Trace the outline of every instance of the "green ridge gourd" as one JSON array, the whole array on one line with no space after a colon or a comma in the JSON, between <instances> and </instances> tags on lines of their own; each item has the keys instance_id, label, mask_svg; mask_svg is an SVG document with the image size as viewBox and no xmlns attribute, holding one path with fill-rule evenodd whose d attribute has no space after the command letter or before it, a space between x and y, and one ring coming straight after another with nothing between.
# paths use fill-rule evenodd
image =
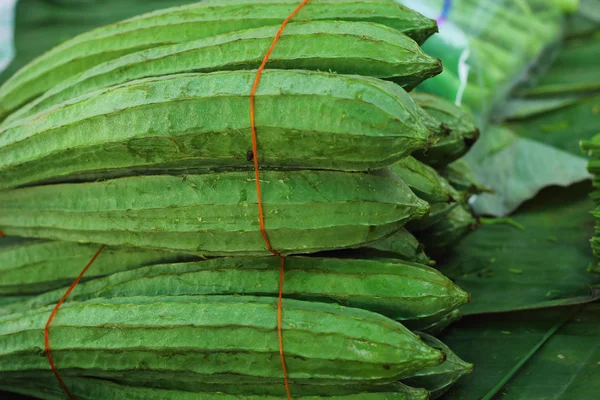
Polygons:
<instances>
[{"instance_id":1,"label":"green ridge gourd","mask_svg":"<svg viewBox=\"0 0 600 400\"><path fill-rule=\"evenodd\" d=\"M0 192L0 228L6 235L25 236L113 245L157 248L209 255L271 255L265 248L258 221L254 172L228 172L202 175L172 176L166 175L129 177L100 182L41 186ZM271 243L281 254L306 253L359 246L382 238L398 230L409 220L427 214L429 205L417 197L401 182L367 174L326 171L261 171L261 181L265 217Z\"/></svg>"},{"instance_id":2,"label":"green ridge gourd","mask_svg":"<svg viewBox=\"0 0 600 400\"><path fill-rule=\"evenodd\" d=\"M441 138L440 141L434 144L425 151L416 151L413 156L423 162L437 168L441 168L463 156L471 147L479 137L479 130L474 123L472 118L469 113L447 100L440 97L424 93L411 93L411 96L418 105L437 121L445 125L449 128L449 135Z\"/></svg>"},{"instance_id":3,"label":"green ridge gourd","mask_svg":"<svg viewBox=\"0 0 600 400\"><path fill-rule=\"evenodd\" d=\"M435 321L428 325L424 325L415 329L434 336L437 336L446 330L449 326L463 318L462 312L458 309L451 312L442 318Z\"/></svg>"},{"instance_id":4,"label":"green ridge gourd","mask_svg":"<svg viewBox=\"0 0 600 400\"><path fill-rule=\"evenodd\" d=\"M414 236L407 229L403 228L385 238L376 242L369 244L362 248L358 249L358 252L366 256L388 258L396 259L428 265L436 264L425 253L423 247Z\"/></svg>"},{"instance_id":5,"label":"green ridge gourd","mask_svg":"<svg viewBox=\"0 0 600 400\"><path fill-rule=\"evenodd\" d=\"M286 396L271 395L239 394L230 394L219 392L193 392L171 389L159 389L124 385L103 380L77 377L67 379L66 383L76 398L82 400L120 400L124 399L131 400L222 400L286 400ZM321 395L297 395L297 384L294 388L294 398L300 400L429 400L430 396L428 390L409 387L400 383L392 385L387 385L384 391L359 393L342 395L331 395L324 391ZM64 400L64 391L56 385L56 382L48 379L42 380L36 378L35 382L14 380L7 382L0 381L0 388L14 392L37 397L46 400ZM332 387L324 387L328 389L335 389Z\"/></svg>"},{"instance_id":6,"label":"green ridge gourd","mask_svg":"<svg viewBox=\"0 0 600 400\"><path fill-rule=\"evenodd\" d=\"M207 0L198 3L151 12L118 23L105 26L79 35L63 43L34 60L20 70L0 88L0 120L26 102L40 95L69 78L98 64L135 51L158 46L189 41L232 31L280 24L298 5L297 0ZM313 0L309 7L304 7L294 18L294 22L317 20L343 20L381 23L408 35L420 44L438 29L435 22L391 0Z\"/></svg>"},{"instance_id":7,"label":"green ridge gourd","mask_svg":"<svg viewBox=\"0 0 600 400\"><path fill-rule=\"evenodd\" d=\"M407 229L414 234L425 231L429 229L433 226L439 223L443 220L447 218L450 213L457 208L460 208L460 203L436 203L431 206L429 214L419 219L411 221L407 224Z\"/></svg>"},{"instance_id":8,"label":"green ridge gourd","mask_svg":"<svg viewBox=\"0 0 600 400\"><path fill-rule=\"evenodd\" d=\"M52 355L64 378L85 371L86 376L107 378L116 377L122 380L143 376L146 371L160 371L164 378L186 375L194 381L232 384L281 382L281 367L277 334L277 298L235 296L170 296L132 298L95 299L82 303L65 303L52 323ZM399 323L372 312L335 305L284 299L283 304L284 313L282 326L286 344L285 352L290 384L307 382L328 384L393 382L428 367L438 365L444 361L444 353L428 346ZM43 330L51 307L0 317L0 380L15 377L32 377L49 372L48 360L39 354L43 341Z\"/></svg>"},{"instance_id":9,"label":"green ridge gourd","mask_svg":"<svg viewBox=\"0 0 600 400\"><path fill-rule=\"evenodd\" d=\"M486 193L493 193L492 189L486 187L479 182L478 182L468 164L462 159L455 161L440 169L439 173L448 180L449 183L456 189L462 192L464 200L475 194Z\"/></svg>"},{"instance_id":10,"label":"green ridge gourd","mask_svg":"<svg viewBox=\"0 0 600 400\"><path fill-rule=\"evenodd\" d=\"M366 309L400 321L410 329L411 320L440 318L469 301L469 295L434 268L406 262L389 262L374 260L362 260L291 256L286 258L285 287L283 294L284 298L321 302L337 302L345 306ZM199 262L156 265L118 273L78 285L68 301L81 301L98 298L174 295L237 295L278 296L279 286L279 259L275 257L235 257L231 258L217 258ZM63 296L64 288L42 294L28 301L1 309L0 314L12 313L54 304Z\"/></svg>"},{"instance_id":11,"label":"green ridge gourd","mask_svg":"<svg viewBox=\"0 0 600 400\"><path fill-rule=\"evenodd\" d=\"M337 21L317 21L304 23L289 23L269 59L268 69L298 69L328 71L343 74L354 74L389 79L410 90L424 80L441 72L442 68L440 60L427 55L412 39L394 29L372 23ZM279 26L271 26L241 31L237 31L203 39L147 49L120 57L95 66L51 89L42 96L11 114L1 126L7 126L13 121L34 115L63 102L97 90L143 78L190 72L211 72L216 71L254 69L261 64L265 51L271 43Z\"/></svg>"},{"instance_id":12,"label":"green ridge gourd","mask_svg":"<svg viewBox=\"0 0 600 400\"><path fill-rule=\"evenodd\" d=\"M455 245L470 233L476 230L479 226L479 221L474 217L466 206L461 204L453 208L445 217L440 219L423 231L415 233L416 237L423 243L429 252L440 254Z\"/></svg>"},{"instance_id":13,"label":"green ridge gourd","mask_svg":"<svg viewBox=\"0 0 600 400\"><path fill-rule=\"evenodd\" d=\"M431 393L432 399L438 399L444 394L463 376L471 373L473 369L473 365L462 360L441 341L430 335L418 332L419 337L427 344L432 347L443 351L446 355L446 360L438 366L426 368L418 372L412 377L404 380L405 383L426 389Z\"/></svg>"},{"instance_id":14,"label":"green ridge gourd","mask_svg":"<svg viewBox=\"0 0 600 400\"><path fill-rule=\"evenodd\" d=\"M78 276L83 268L101 246L97 244L81 244L71 242L23 239L6 244L4 237L0 242L0 294L18 295L39 293L67 286ZM95 261L94 267L85 274L83 281L117 272L159 263L187 261L191 261L196 258L188 254L155 250L131 248L108 247L103 250L102 257Z\"/></svg>"},{"instance_id":15,"label":"green ridge gourd","mask_svg":"<svg viewBox=\"0 0 600 400\"><path fill-rule=\"evenodd\" d=\"M432 168L410 156L409 156L391 165L390 170L401 178L411 189L418 197L432 204L439 203L449 203L457 201L461 195L452 187L448 181Z\"/></svg>"},{"instance_id":16,"label":"green ridge gourd","mask_svg":"<svg viewBox=\"0 0 600 400\"><path fill-rule=\"evenodd\" d=\"M247 157L251 142L248 94L257 72L252 71L227 71L207 74L187 74L145 79L105 89L76 99L21 125L14 126L0 135L0 189L46 181L92 180L143 173L176 171L242 168L251 170L253 166ZM271 70L265 72L256 95L257 112L256 125L259 132L259 164L265 168L309 168L347 170L362 170L388 166L419 148L426 148L430 134L421 123L416 106L408 94L396 84L373 78L294 70Z\"/></svg>"}]
</instances>

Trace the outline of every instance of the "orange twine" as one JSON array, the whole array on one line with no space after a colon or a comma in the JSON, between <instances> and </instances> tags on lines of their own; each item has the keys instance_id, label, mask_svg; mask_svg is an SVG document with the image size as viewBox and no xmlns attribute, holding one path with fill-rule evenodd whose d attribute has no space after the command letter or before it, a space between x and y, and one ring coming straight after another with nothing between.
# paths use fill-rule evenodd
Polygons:
<instances>
[{"instance_id":1,"label":"orange twine","mask_svg":"<svg viewBox=\"0 0 600 400\"><path fill-rule=\"evenodd\" d=\"M90 267L95 261L106 246L102 245L85 267L79 275L73 282L51 312L50 316L45 326L44 331L45 350L51 368L60 385L71 400L75 399L62 379L54 363L51 353L49 338L49 328L60 307Z\"/></svg>"},{"instance_id":2,"label":"orange twine","mask_svg":"<svg viewBox=\"0 0 600 400\"><path fill-rule=\"evenodd\" d=\"M268 250L275 255L281 257L279 289L277 315L277 325L280 355L286 392L288 400L292 400L291 399L284 353L282 329L282 302L283 286L285 267L285 259L280 253L273 249L270 242L265 228L259 171L257 137L255 122L255 95L262 73L275 46L289 21L310 1L308 0L303 0L298 6L282 23L257 72L250 95L250 112L252 139L252 146L258 205L260 230Z\"/></svg>"}]
</instances>

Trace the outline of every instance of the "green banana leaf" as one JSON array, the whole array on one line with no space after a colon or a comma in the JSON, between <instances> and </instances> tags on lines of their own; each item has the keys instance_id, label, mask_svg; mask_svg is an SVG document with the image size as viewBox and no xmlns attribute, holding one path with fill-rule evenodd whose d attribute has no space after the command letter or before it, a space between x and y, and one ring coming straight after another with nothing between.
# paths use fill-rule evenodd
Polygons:
<instances>
[{"instance_id":1,"label":"green banana leaf","mask_svg":"<svg viewBox=\"0 0 600 400\"><path fill-rule=\"evenodd\" d=\"M534 87L525 89L518 92L519 96L543 96L561 94L568 92L588 92L600 89L600 74L598 74L598 64L600 61L600 30L587 36L569 40L549 70L543 74Z\"/></svg>"},{"instance_id":2,"label":"green banana leaf","mask_svg":"<svg viewBox=\"0 0 600 400\"><path fill-rule=\"evenodd\" d=\"M523 137L547 144L558 149L564 150L576 156L581 156L582 152L579 146L579 141L588 140L600 132L600 95L577 99L568 103L569 97L562 99L567 103L554 110L545 110L526 119L511 121L509 125L512 131ZM600 83L600 72L598 78Z\"/></svg>"},{"instance_id":3,"label":"green banana leaf","mask_svg":"<svg viewBox=\"0 0 600 400\"><path fill-rule=\"evenodd\" d=\"M494 190L495 193L485 193L476 197L472 204L474 211L480 215L505 216L516 210L523 202L532 198L543 188L556 185L566 187L590 178L587 168L587 160L583 157L574 155L546 144L517 135L509 128L497 125L490 128L463 159L470 167L478 181ZM575 137L573 141L578 144L579 140Z\"/></svg>"},{"instance_id":4,"label":"green banana leaf","mask_svg":"<svg viewBox=\"0 0 600 400\"><path fill-rule=\"evenodd\" d=\"M510 120L502 128L494 127L482 137L481 143L477 144L466 158L472 169L479 172L478 180L496 190L496 194L480 196L474 204L475 211L502 217L512 212L523 202L533 197L542 188L555 185L566 186L589 178L582 166L587 162L579 148L579 142L590 138L600 132L600 75L597 70L600 59L600 20L596 18L600 9L600 0L583 0L580 13L570 18L569 32L575 36L567 41L554 62L546 72L541 67L539 76L532 75L530 81L517 91L512 99L496 110L495 116L497 120ZM575 30L587 20L585 29Z\"/></svg>"},{"instance_id":5,"label":"green banana leaf","mask_svg":"<svg viewBox=\"0 0 600 400\"><path fill-rule=\"evenodd\" d=\"M592 290L591 286L600 284L600 274L589 272L597 262L591 250L589 241L593 234L595 221L590 212L595 206L588 196L591 186L588 181L565 189L555 188L546 189L534 200L526 203L512 219L485 220L480 229L470 235L454 248L445 260L438 263L439 269L472 295L472 302L461 308L465 315L503 312L577 303L588 302L600 297L600 290Z\"/></svg>"},{"instance_id":6,"label":"green banana leaf","mask_svg":"<svg viewBox=\"0 0 600 400\"><path fill-rule=\"evenodd\" d=\"M592 400L597 399L600 392L600 317L600 302L580 306L562 307L551 309L465 318L441 339L461 357L474 363L475 367L472 374L463 378L442 398L448 400Z\"/></svg>"},{"instance_id":7,"label":"green banana leaf","mask_svg":"<svg viewBox=\"0 0 600 400\"><path fill-rule=\"evenodd\" d=\"M542 114L554 111L560 111L562 108L578 102L582 96L577 94L569 95L555 97L525 98L524 99L518 98L512 99L505 104L497 111L496 118L504 121L507 120L512 122L538 116Z\"/></svg>"},{"instance_id":8,"label":"green banana leaf","mask_svg":"<svg viewBox=\"0 0 600 400\"><path fill-rule=\"evenodd\" d=\"M600 0L579 0L579 8L578 12L571 15L566 19L565 24L566 38L571 39L579 37L588 36L595 33L600 30Z\"/></svg>"}]
</instances>

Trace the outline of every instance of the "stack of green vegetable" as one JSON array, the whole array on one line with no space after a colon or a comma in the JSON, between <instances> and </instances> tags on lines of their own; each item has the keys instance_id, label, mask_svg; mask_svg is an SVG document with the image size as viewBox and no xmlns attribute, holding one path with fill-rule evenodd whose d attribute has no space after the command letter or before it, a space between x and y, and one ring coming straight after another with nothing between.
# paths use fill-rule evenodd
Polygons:
<instances>
[{"instance_id":1,"label":"stack of green vegetable","mask_svg":"<svg viewBox=\"0 0 600 400\"><path fill-rule=\"evenodd\" d=\"M265 247L257 217L257 198L250 143L249 94L258 67L282 20L297 6L297 0L210 0L147 14L74 37L30 63L0 87L0 228L10 239L0 247L3 298L0 310L0 387L49 399L62 395L42 349L44 326L55 303L101 243L108 247L57 314L51 329L52 356L66 384L79 398L190 398L280 398L285 395L276 329L279 262ZM369 399L419 399L439 396L471 368L435 338L411 330L437 333L460 316L459 308L470 296L433 268L427 254L441 255L478 225L466 204L475 187L464 170L451 164L467 151L480 134L468 115L449 102L431 95L406 93L441 70L441 64L418 47L436 30L435 22L390 0L314 0L290 22L272 55L256 95L260 174L267 232L274 248L287 257L283 298L283 328L286 362L294 398Z\"/></svg>"}]
</instances>

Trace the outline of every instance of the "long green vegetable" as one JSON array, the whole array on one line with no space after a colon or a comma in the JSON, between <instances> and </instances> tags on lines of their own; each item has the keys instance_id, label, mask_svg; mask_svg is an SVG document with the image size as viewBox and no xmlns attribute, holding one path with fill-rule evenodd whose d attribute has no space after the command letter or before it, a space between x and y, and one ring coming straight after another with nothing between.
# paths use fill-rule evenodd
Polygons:
<instances>
[{"instance_id":1,"label":"long green vegetable","mask_svg":"<svg viewBox=\"0 0 600 400\"><path fill-rule=\"evenodd\" d=\"M139 176L92 183L51 185L0 192L0 229L7 235L39 237L72 241L156 248L211 255L268 255L258 222L255 178L253 172L231 172L200 175L176 176ZM271 243L281 254L304 253L360 246L385 237L401 228L408 220L426 215L429 205L418 198L400 181L367 174L324 171L262 171L261 179L265 217Z\"/></svg>"},{"instance_id":2,"label":"long green vegetable","mask_svg":"<svg viewBox=\"0 0 600 400\"><path fill-rule=\"evenodd\" d=\"M78 275L100 246L96 244L82 244L70 242L22 239L9 241L2 238L0 244L0 294L12 295L35 294L62 287L71 283ZM94 267L84 276L84 280L154 264L170 262L191 261L197 258L190 255L180 253L157 250L107 247L103 251L102 257L95 262Z\"/></svg>"},{"instance_id":3,"label":"long green vegetable","mask_svg":"<svg viewBox=\"0 0 600 400\"><path fill-rule=\"evenodd\" d=\"M248 154L251 144L248 94L256 74L252 71L234 71L205 74L186 74L146 79L106 89L75 100L32 120L4 131L0 136L0 188L8 188L43 181L96 180L102 177L114 177L152 172L225 169L237 168L252 169ZM264 73L256 97L257 111L256 126L260 133L260 166L267 168L304 168L362 170L387 166L417 149L426 147L430 134L421 122L419 109L405 91L396 84L372 78L296 70L290 71L271 70Z\"/></svg>"},{"instance_id":4,"label":"long green vegetable","mask_svg":"<svg viewBox=\"0 0 600 400\"><path fill-rule=\"evenodd\" d=\"M424 333L417 333L423 341L434 348L442 350L446 355L446 360L441 364L437 366L424 369L418 372L413 377L403 380L408 384L424 388L431 392L432 399L441 398L462 376L472 373L473 365L462 360L443 343L434 337Z\"/></svg>"},{"instance_id":5,"label":"long green vegetable","mask_svg":"<svg viewBox=\"0 0 600 400\"><path fill-rule=\"evenodd\" d=\"M399 261L394 262L310 257L287 257L286 264L284 298L323 302L337 302L346 306L370 310L400 321L409 328L412 320L441 318L448 313L469 301L469 295L436 270L425 266ZM98 298L175 295L239 295L278 296L279 259L275 257L240 257L236 258L217 258L201 262L158 265L113 274L107 277L80 284L70 297L70 301L81 301ZM42 294L28 301L4 307L0 314L19 312L56 303L64 293L63 289Z\"/></svg>"},{"instance_id":6,"label":"long green vegetable","mask_svg":"<svg viewBox=\"0 0 600 400\"><path fill-rule=\"evenodd\" d=\"M278 25L291 13L298 4L297 0L206 0L199 3L152 12L81 34L65 42L34 60L20 70L0 88L0 120L27 101L36 97L67 79L100 63L140 50L157 46L194 40L236 30ZM390 0L312 0L310 7L306 7L293 18L295 22L315 20L343 20L381 23L405 33L420 43L438 30L435 22Z\"/></svg>"},{"instance_id":7,"label":"long green vegetable","mask_svg":"<svg viewBox=\"0 0 600 400\"><path fill-rule=\"evenodd\" d=\"M411 189L418 197L432 204L439 203L447 203L456 201L460 198L460 194L452 187L448 181L432 168L410 156L404 159L399 161L390 167L391 171L400 177Z\"/></svg>"},{"instance_id":8,"label":"long green vegetable","mask_svg":"<svg viewBox=\"0 0 600 400\"><path fill-rule=\"evenodd\" d=\"M228 400L282 400L288 398L283 395L261 394L248 394L251 388L243 385L237 385L242 390L241 394L231 394L215 390L215 392L195 392L173 389L159 389L118 384L110 381L87 378L71 378L66 381L70 389L77 399L86 400L120 400L124 399L131 400ZM317 390L320 394L295 395L294 398L302 400L430 400L428 390L414 388L398 383L382 387L376 387L373 392L360 392L352 394L331 395L331 391L335 391L336 387L324 386ZM27 395L35 396L47 400L64 400L64 392L58 388L53 380L47 379L41 380L37 378L34 382L14 380L6 382L0 381L0 388ZM294 385L294 394L306 392L306 388ZM224 387L212 385L216 390Z\"/></svg>"},{"instance_id":9,"label":"long green vegetable","mask_svg":"<svg viewBox=\"0 0 600 400\"><path fill-rule=\"evenodd\" d=\"M372 23L337 21L316 21L304 23L292 23L288 25L278 45L269 58L269 69L299 69L329 71L344 74L354 74L389 79L410 90L424 80L440 72L442 68L439 60L425 54L413 40L394 29ZM137 79L190 72L207 72L229 70L253 70L260 64L278 26L269 26L219 35L192 41L142 50L95 66L53 88L37 99L13 113L1 126L7 126L10 122L33 115L65 101L98 90Z\"/></svg>"},{"instance_id":10,"label":"long green vegetable","mask_svg":"<svg viewBox=\"0 0 600 400\"><path fill-rule=\"evenodd\" d=\"M207 383L281 383L281 366L277 334L277 298L237 296L156 296L126 298L96 299L81 303L65 303L52 324L52 356L63 377L84 373L90 377L116 378L124 382L141 376L148 377L151 371L160 372L162 379L174 378ZM392 381L409 376L424 368L441 364L445 358L443 352L429 347L399 323L368 311L328 304L287 300L283 301L283 333L286 345L285 351L290 383L336 384ZM49 371L48 360L39 354L43 342L43 330L51 307L0 317L0 378L46 376Z\"/></svg>"}]
</instances>

